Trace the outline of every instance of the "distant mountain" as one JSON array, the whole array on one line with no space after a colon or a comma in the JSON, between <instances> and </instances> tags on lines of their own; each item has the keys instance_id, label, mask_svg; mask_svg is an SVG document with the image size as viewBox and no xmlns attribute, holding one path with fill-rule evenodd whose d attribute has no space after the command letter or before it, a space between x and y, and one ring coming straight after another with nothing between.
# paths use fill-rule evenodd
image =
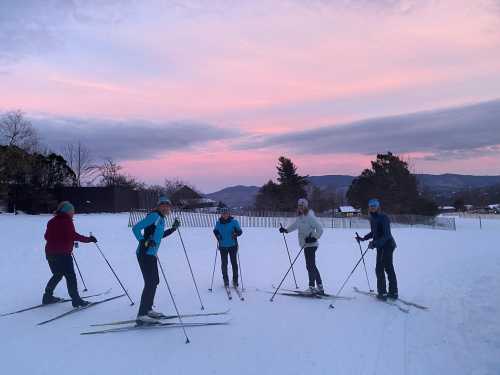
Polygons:
<instances>
[{"instance_id":1,"label":"distant mountain","mask_svg":"<svg viewBox=\"0 0 500 375\"><path fill-rule=\"evenodd\" d=\"M498 184L500 184L500 176L474 176L470 175L448 174L437 175L423 174L419 174L418 177L419 182L432 191L455 191L488 187Z\"/></svg>"},{"instance_id":2,"label":"distant mountain","mask_svg":"<svg viewBox=\"0 0 500 375\"><path fill-rule=\"evenodd\" d=\"M452 174L433 175L427 174L418 174L417 177L421 184L441 201L451 196L457 191L489 187L495 185L500 184L500 176L479 176ZM226 188L210 194L206 194L205 196L214 200L223 202L230 207L251 207L254 205L256 196L260 187L254 186L245 186L239 185ZM355 177L346 175L326 175L322 176L309 176L309 181L314 185L324 190L334 190L343 194L345 193Z\"/></svg>"},{"instance_id":3,"label":"distant mountain","mask_svg":"<svg viewBox=\"0 0 500 375\"><path fill-rule=\"evenodd\" d=\"M207 194L205 196L219 202L220 201L224 203L229 207L253 207L255 203L255 199L258 191L260 188L256 186L247 186L239 185L225 188L219 191L213 193Z\"/></svg>"}]
</instances>

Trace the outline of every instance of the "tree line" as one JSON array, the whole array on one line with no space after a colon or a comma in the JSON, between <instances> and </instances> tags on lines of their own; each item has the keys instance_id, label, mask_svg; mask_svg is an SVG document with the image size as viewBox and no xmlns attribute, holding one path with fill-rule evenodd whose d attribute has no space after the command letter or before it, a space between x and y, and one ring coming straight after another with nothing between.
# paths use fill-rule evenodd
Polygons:
<instances>
[{"instance_id":1,"label":"tree line","mask_svg":"<svg viewBox=\"0 0 500 375\"><path fill-rule=\"evenodd\" d=\"M438 207L431 197L424 192L419 190L416 176L410 172L408 163L392 153L388 152L387 154L379 154L371 164L371 168L367 168L356 178L352 182L346 194L347 201L354 207L365 211L369 198L378 198L382 203L385 211L392 214L408 214L434 216L438 213ZM296 165L289 159L283 156L278 159L277 172L277 183L271 180L261 187L257 195L255 206L256 210L281 211L295 211L297 199L308 198L312 209L319 213L332 210L340 205L338 198L332 191L323 190L310 184L307 176L298 175Z\"/></svg>"}]
</instances>

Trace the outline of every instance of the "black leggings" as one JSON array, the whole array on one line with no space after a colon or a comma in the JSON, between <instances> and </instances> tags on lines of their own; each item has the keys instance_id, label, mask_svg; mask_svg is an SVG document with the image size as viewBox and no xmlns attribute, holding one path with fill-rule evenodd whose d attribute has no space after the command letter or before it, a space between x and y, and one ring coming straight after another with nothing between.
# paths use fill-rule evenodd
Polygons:
<instances>
[{"instance_id":1,"label":"black leggings","mask_svg":"<svg viewBox=\"0 0 500 375\"><path fill-rule=\"evenodd\" d=\"M394 294L398 294L397 280L393 264L393 253L395 249L393 246L388 248L383 248L377 249L376 275L377 277L377 289L379 294L384 294L387 292L386 287L386 282L385 275L386 273L388 278L389 284L389 293Z\"/></svg>"},{"instance_id":2,"label":"black leggings","mask_svg":"<svg viewBox=\"0 0 500 375\"><path fill-rule=\"evenodd\" d=\"M238 251L237 247L231 247L229 248L220 248L221 260L221 267L224 283L226 286L229 282L228 271L228 255L230 258L232 269L233 283L238 284L238 280L239 274L238 274L237 251Z\"/></svg>"},{"instance_id":3,"label":"black leggings","mask_svg":"<svg viewBox=\"0 0 500 375\"><path fill-rule=\"evenodd\" d=\"M146 315L152 309L156 292L157 286L159 283L159 279L157 259L156 256L144 254L140 254L136 256L143 276L144 282L144 288L142 293L139 311L137 316Z\"/></svg>"},{"instance_id":4,"label":"black leggings","mask_svg":"<svg viewBox=\"0 0 500 375\"><path fill-rule=\"evenodd\" d=\"M45 293L49 295L53 295L54 290L63 277L65 277L67 285L68 293L73 301L76 301L80 299L77 286L77 280L73 264L73 260L71 255L47 255L47 260L51 271L53 275L46 285Z\"/></svg>"},{"instance_id":5,"label":"black leggings","mask_svg":"<svg viewBox=\"0 0 500 375\"><path fill-rule=\"evenodd\" d=\"M304 251L309 280L309 286L314 288L315 284L317 285L322 285L321 277L318 269L316 265L315 252L316 254L317 247L305 247Z\"/></svg>"}]
</instances>

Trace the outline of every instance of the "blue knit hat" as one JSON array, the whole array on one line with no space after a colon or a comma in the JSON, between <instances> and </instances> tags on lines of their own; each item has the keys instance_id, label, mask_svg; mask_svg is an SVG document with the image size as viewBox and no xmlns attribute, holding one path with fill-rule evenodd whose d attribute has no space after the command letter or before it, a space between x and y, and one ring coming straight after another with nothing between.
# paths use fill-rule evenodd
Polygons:
<instances>
[{"instance_id":1,"label":"blue knit hat","mask_svg":"<svg viewBox=\"0 0 500 375\"><path fill-rule=\"evenodd\" d=\"M74 206L68 201L63 201L58 205L57 212L62 213L67 213L75 210Z\"/></svg>"},{"instance_id":2,"label":"blue knit hat","mask_svg":"<svg viewBox=\"0 0 500 375\"><path fill-rule=\"evenodd\" d=\"M158 206L161 205L165 204L168 205L172 206L172 202L168 198L164 196L160 196L157 203Z\"/></svg>"},{"instance_id":3,"label":"blue knit hat","mask_svg":"<svg viewBox=\"0 0 500 375\"><path fill-rule=\"evenodd\" d=\"M368 207L375 208L379 208L380 206L380 201L378 199L374 198L368 201Z\"/></svg>"}]
</instances>

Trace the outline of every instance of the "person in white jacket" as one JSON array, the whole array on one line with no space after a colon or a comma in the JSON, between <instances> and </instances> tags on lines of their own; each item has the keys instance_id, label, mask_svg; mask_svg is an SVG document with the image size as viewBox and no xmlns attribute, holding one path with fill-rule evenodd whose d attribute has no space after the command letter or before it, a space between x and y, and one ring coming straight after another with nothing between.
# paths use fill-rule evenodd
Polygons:
<instances>
[{"instance_id":1,"label":"person in white jacket","mask_svg":"<svg viewBox=\"0 0 500 375\"><path fill-rule=\"evenodd\" d=\"M316 265L316 251L319 245L318 240L324 232L321 224L313 213L313 211L308 208L308 202L305 198L298 199L298 206L297 210L298 216L295 222L290 225L286 228L281 227L279 231L282 233L287 233L298 230L298 237L301 248L304 248L304 252L309 279L309 288L306 292L313 294L324 294L324 290L320 273Z\"/></svg>"}]
</instances>

